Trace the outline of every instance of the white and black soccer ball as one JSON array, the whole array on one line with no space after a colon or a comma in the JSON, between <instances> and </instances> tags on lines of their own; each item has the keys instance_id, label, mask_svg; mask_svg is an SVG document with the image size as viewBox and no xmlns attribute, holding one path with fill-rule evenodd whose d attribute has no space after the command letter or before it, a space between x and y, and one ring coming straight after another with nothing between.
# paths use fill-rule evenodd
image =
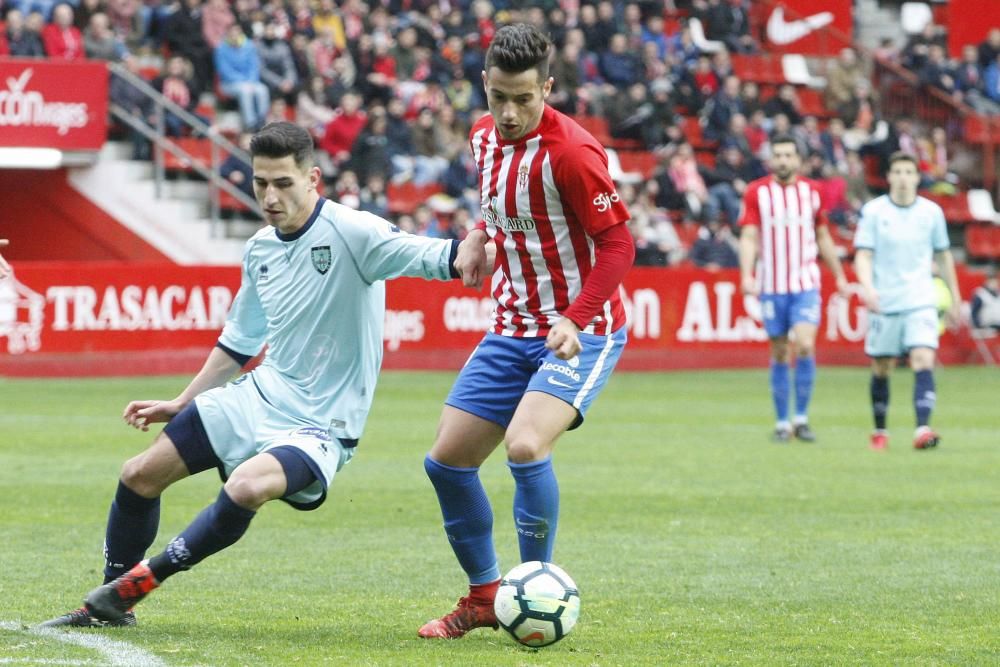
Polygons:
<instances>
[{"instance_id":1,"label":"white and black soccer ball","mask_svg":"<svg viewBox=\"0 0 1000 667\"><path fill-rule=\"evenodd\" d=\"M532 647L542 647L557 642L568 634L576 624L580 613L580 596L575 583L565 571L554 564L538 561L530 561L521 564L511 570L502 580L495 599L494 607L498 622L517 642Z\"/></svg>"}]
</instances>

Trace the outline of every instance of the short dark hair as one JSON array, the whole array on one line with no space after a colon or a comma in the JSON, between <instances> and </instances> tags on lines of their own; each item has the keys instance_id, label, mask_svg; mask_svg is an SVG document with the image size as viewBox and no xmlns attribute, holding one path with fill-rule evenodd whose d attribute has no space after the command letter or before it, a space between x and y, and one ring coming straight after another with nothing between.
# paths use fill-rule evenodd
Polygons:
<instances>
[{"instance_id":1,"label":"short dark hair","mask_svg":"<svg viewBox=\"0 0 1000 667\"><path fill-rule=\"evenodd\" d=\"M250 144L250 152L252 157L262 156L273 158L281 158L292 155L297 166L301 168L312 165L314 161L314 145L312 137L307 130L290 122L280 121L267 124L252 137Z\"/></svg>"},{"instance_id":2,"label":"short dark hair","mask_svg":"<svg viewBox=\"0 0 1000 667\"><path fill-rule=\"evenodd\" d=\"M495 66L504 72L520 73L536 67L540 81L547 80L549 71L549 57L552 50L552 41L534 25L523 23L505 25L497 31L486 53L485 60L486 71Z\"/></svg>"},{"instance_id":3,"label":"short dark hair","mask_svg":"<svg viewBox=\"0 0 1000 667\"><path fill-rule=\"evenodd\" d=\"M794 146L796 155L801 155L799 145L795 138L787 134L782 134L774 137L769 141L772 147L778 144L791 144Z\"/></svg>"},{"instance_id":4,"label":"short dark hair","mask_svg":"<svg viewBox=\"0 0 1000 667\"><path fill-rule=\"evenodd\" d=\"M917 158L911 154L901 151L897 151L892 153L889 159L887 171L891 169L894 164L898 162L910 162L919 172L919 164Z\"/></svg>"}]
</instances>

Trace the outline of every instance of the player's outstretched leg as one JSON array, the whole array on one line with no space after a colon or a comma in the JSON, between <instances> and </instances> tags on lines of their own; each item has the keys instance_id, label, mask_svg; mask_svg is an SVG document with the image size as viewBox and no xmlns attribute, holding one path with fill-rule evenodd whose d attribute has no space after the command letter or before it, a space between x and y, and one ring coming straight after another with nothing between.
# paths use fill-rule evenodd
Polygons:
<instances>
[{"instance_id":1,"label":"player's outstretched leg","mask_svg":"<svg viewBox=\"0 0 1000 667\"><path fill-rule=\"evenodd\" d=\"M454 553L470 579L469 595L460 598L454 610L440 618L429 621L419 629L418 635L423 638L458 638L478 627L498 628L493 606L500 575L492 539L493 513L478 474L478 468L460 468L439 463L428 456L425 460L425 469L437 493L444 520L444 526Z\"/></svg>"}]
</instances>

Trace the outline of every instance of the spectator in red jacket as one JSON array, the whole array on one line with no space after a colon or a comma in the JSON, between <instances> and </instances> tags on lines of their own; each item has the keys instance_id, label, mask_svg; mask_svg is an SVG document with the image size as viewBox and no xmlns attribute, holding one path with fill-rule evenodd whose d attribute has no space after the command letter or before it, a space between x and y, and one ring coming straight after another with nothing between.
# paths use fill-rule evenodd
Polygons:
<instances>
[{"instance_id":1,"label":"spectator in red jacket","mask_svg":"<svg viewBox=\"0 0 1000 667\"><path fill-rule=\"evenodd\" d=\"M54 8L52 22L42 30L42 38L46 54L51 58L56 59L75 60L84 58L84 46L81 32L74 25L74 13L72 7L67 4L60 4Z\"/></svg>"},{"instance_id":2,"label":"spectator in red jacket","mask_svg":"<svg viewBox=\"0 0 1000 667\"><path fill-rule=\"evenodd\" d=\"M367 114L360 108L361 100L357 93L349 92L342 95L340 108L337 114L327 125L323 137L319 143L319 147L327 152L333 160L334 165L341 165L349 159L351 149L367 122Z\"/></svg>"}]
</instances>

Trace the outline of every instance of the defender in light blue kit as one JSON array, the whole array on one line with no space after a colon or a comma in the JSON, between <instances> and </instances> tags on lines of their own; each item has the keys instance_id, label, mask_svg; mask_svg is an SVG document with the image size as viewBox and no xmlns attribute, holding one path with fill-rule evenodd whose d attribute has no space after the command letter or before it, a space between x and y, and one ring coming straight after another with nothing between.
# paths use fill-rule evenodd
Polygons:
<instances>
[{"instance_id":1,"label":"defender in light blue kit","mask_svg":"<svg viewBox=\"0 0 1000 667\"><path fill-rule=\"evenodd\" d=\"M961 300L943 212L937 204L917 195L919 176L915 157L898 152L890 158L889 192L863 206L855 238L855 268L869 312L869 326L865 342L865 353L872 358L871 400L875 427L870 443L871 449L884 450L889 446L886 422L889 399L889 376L898 357L906 353L916 376L913 399L917 425L913 444L916 449L928 449L936 446L941 438L928 425L936 399L933 371L939 331L935 288L933 284L932 263L936 260L953 298L949 318L957 323Z\"/></svg>"},{"instance_id":2,"label":"defender in light blue kit","mask_svg":"<svg viewBox=\"0 0 1000 667\"><path fill-rule=\"evenodd\" d=\"M442 280L460 276L452 269L458 242L411 236L372 214L359 212L319 197L316 188L320 178L309 133L292 123L269 123L251 141L255 194L269 225L248 240L242 264L242 282L218 342L200 372L177 398L169 401L134 401L125 408L124 421L145 431L154 422L170 422L149 449L125 463L107 524L105 582L86 597L84 606L42 625L87 627L136 624L132 607L170 576L235 543L244 534L257 510L266 502L279 498L302 510L321 505L335 474L350 460L366 423L381 362L385 295L384 280L404 275ZM157 556L142 560L157 534L160 494L176 480L215 467L226 481L217 498ZM267 343L267 357L259 367L233 381L227 381Z\"/></svg>"}]
</instances>

